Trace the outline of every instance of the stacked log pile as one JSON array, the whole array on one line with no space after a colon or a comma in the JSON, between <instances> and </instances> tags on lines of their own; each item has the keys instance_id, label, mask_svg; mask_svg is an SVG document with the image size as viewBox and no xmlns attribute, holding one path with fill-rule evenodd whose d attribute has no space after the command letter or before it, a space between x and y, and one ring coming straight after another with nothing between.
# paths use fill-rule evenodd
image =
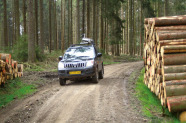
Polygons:
<instances>
[{"instance_id":1,"label":"stacked log pile","mask_svg":"<svg viewBox=\"0 0 186 123\"><path fill-rule=\"evenodd\" d=\"M182 111L186 110L186 15L181 15L179 16L172 16L156 18L146 18L144 26L145 28L145 32L144 55L144 63L145 67L144 82L152 92L156 94L161 101L162 106L168 106L169 111L172 112Z\"/></svg>"},{"instance_id":2,"label":"stacked log pile","mask_svg":"<svg viewBox=\"0 0 186 123\"><path fill-rule=\"evenodd\" d=\"M11 60L11 56L10 54L6 54L0 53L0 86L3 86L7 80L13 79L19 77L23 76L23 66L22 64L18 64L18 62L13 60L12 58Z\"/></svg>"}]
</instances>

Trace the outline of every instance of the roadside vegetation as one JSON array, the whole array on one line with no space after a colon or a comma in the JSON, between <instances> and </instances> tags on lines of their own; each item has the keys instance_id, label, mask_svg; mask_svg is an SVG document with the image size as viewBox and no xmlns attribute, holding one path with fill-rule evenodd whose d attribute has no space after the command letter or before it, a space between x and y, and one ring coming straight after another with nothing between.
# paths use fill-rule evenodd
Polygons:
<instances>
[{"instance_id":1,"label":"roadside vegetation","mask_svg":"<svg viewBox=\"0 0 186 123\"><path fill-rule=\"evenodd\" d=\"M148 117L151 121L153 123L161 122L166 123L172 122L173 123L179 123L179 121L175 114L169 112L168 109L161 106L161 103L157 96L151 92L148 88L144 83L143 81L144 79L144 75L145 69L142 69L139 78L138 77L136 85L135 89L136 93L135 95L139 100L141 104L142 108L141 110L142 110L144 116ZM164 113L163 111L164 109Z\"/></svg>"},{"instance_id":2,"label":"roadside vegetation","mask_svg":"<svg viewBox=\"0 0 186 123\"><path fill-rule=\"evenodd\" d=\"M24 83L18 78L17 79L6 82L9 83L5 85L5 88L0 88L0 107L3 107L15 99L19 99L25 97L27 95L29 95L36 91L36 89L35 85L31 85Z\"/></svg>"}]
</instances>

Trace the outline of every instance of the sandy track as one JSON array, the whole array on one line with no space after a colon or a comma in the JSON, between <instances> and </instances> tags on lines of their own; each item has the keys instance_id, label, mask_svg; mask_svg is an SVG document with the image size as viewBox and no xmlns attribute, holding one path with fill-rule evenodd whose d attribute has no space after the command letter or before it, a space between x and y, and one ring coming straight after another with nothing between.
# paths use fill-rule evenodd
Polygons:
<instances>
[{"instance_id":1,"label":"sandy track","mask_svg":"<svg viewBox=\"0 0 186 123\"><path fill-rule=\"evenodd\" d=\"M70 123L68 122L77 123L84 123L91 122L93 123L100 122L98 123L107 122L123 123L128 122L143 122L143 118L139 114L139 113L132 109L131 103L134 103L130 101L128 91L130 91L127 86L128 79L131 73L137 70L139 71L143 66L143 62L134 62L130 63L125 63L105 66L105 72L104 79L100 80L98 84L94 84L89 81L71 82L66 86L61 87L56 79L52 81L55 81L51 84L46 85L33 95L25 99L13 102L13 103L5 108L0 110L0 122L14 122L47 123L52 123L54 122L59 123Z\"/></svg>"}]
</instances>

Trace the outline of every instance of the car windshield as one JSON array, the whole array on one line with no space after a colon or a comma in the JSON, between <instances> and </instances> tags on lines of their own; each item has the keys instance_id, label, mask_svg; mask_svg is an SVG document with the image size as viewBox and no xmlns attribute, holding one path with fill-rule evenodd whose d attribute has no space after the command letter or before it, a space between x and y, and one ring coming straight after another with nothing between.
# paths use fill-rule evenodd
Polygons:
<instances>
[{"instance_id":1,"label":"car windshield","mask_svg":"<svg viewBox=\"0 0 186 123\"><path fill-rule=\"evenodd\" d=\"M95 57L94 48L92 47L77 47L75 48L71 48L67 49L66 53L64 55L64 60L71 59L79 59L90 58L94 58Z\"/></svg>"}]
</instances>

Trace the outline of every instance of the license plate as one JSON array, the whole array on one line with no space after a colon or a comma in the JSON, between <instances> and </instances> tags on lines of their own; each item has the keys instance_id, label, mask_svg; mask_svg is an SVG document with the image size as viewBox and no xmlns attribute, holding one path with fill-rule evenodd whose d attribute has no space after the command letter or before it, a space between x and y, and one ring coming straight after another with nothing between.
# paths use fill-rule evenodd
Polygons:
<instances>
[{"instance_id":1,"label":"license plate","mask_svg":"<svg viewBox=\"0 0 186 123\"><path fill-rule=\"evenodd\" d=\"M81 71L73 71L69 72L70 75L74 75L81 74Z\"/></svg>"}]
</instances>

